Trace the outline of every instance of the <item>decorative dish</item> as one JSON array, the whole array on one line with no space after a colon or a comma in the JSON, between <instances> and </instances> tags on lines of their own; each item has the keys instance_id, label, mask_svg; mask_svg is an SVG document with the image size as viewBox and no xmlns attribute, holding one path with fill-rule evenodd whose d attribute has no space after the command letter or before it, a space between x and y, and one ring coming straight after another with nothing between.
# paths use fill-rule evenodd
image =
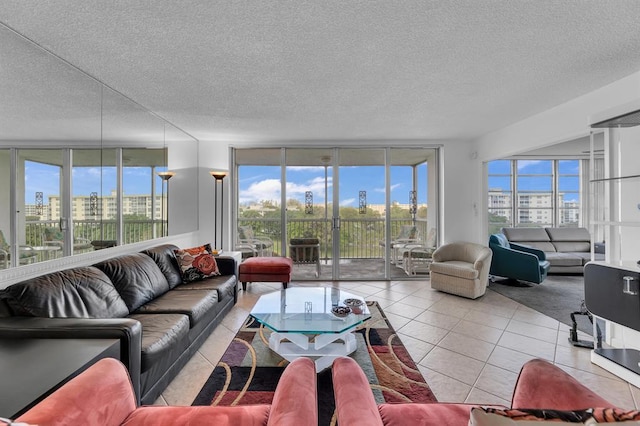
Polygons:
<instances>
[{"instance_id":1,"label":"decorative dish","mask_svg":"<svg viewBox=\"0 0 640 426\"><path fill-rule=\"evenodd\" d=\"M343 301L343 302L346 306L353 307L357 306L361 306L365 303L362 300L354 298L348 298Z\"/></svg>"},{"instance_id":2,"label":"decorative dish","mask_svg":"<svg viewBox=\"0 0 640 426\"><path fill-rule=\"evenodd\" d=\"M333 307L331 311L333 315L334 315L341 318L346 317L350 312L351 314L351 308L347 306L335 306L337 307Z\"/></svg>"}]
</instances>

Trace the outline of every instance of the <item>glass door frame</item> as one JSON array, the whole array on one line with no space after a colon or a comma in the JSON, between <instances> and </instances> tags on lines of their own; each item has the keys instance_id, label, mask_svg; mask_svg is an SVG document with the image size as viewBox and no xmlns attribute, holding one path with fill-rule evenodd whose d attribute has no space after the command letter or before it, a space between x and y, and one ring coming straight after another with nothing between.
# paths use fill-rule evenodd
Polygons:
<instances>
[{"instance_id":1,"label":"glass door frame","mask_svg":"<svg viewBox=\"0 0 640 426\"><path fill-rule=\"evenodd\" d=\"M238 151L267 149L279 151L272 153L273 157L264 164L274 165L279 162L280 171L279 176L281 214L279 223L281 231L280 239L281 255L288 255L287 172L287 168L296 164L287 164L287 150L321 149L330 150L332 154L330 162L322 164L330 171L332 191L331 195L332 207L327 213L331 228L331 256L332 260L331 277L320 276L320 280L350 280L340 276L340 228L336 229L340 224L340 197L339 193L340 183L340 152L346 149L359 150L383 150L383 162L379 165L384 168L384 185L385 189L384 208L384 245L384 254L381 260L384 264L384 276L378 276L351 278L357 280L361 279L390 280L394 266L390 264L391 254L390 242L393 238L391 214L393 196L391 192L392 184L393 150L403 150L434 151L424 155L424 161L417 164L404 164L402 157L396 166L414 166L410 180L405 180L413 191L420 189L426 199L426 204L434 203L428 207L428 226L435 229L435 244L437 245L439 230L440 178L441 158L440 145L420 146L378 146L366 147L352 146L336 147L318 145L320 146L279 146L231 147L230 158L233 170L232 187L233 201L230 205L230 217L232 221L231 241L237 241L238 233L237 226L241 218L239 214L240 180L246 177L239 176L240 166L257 165L258 160L238 160ZM428 164L427 174L419 176L415 167L424 163ZM323 262L328 255L324 251L321 255ZM414 277L402 275L402 279L410 279ZM419 183L424 181L425 187L421 188ZM326 185L327 173L324 177ZM325 203L329 201L325 197Z\"/></svg>"}]
</instances>

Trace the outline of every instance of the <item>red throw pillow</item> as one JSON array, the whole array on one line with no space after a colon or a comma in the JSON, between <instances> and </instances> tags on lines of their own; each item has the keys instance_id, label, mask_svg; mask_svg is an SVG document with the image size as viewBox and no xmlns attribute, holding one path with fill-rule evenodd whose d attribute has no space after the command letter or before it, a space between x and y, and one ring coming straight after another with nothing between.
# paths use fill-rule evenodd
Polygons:
<instances>
[{"instance_id":1,"label":"red throw pillow","mask_svg":"<svg viewBox=\"0 0 640 426\"><path fill-rule=\"evenodd\" d=\"M174 250L182 274L183 282L186 283L202 280L209 277L221 275L220 274L215 258L211 253L211 247L209 243L201 246L183 249Z\"/></svg>"}]
</instances>

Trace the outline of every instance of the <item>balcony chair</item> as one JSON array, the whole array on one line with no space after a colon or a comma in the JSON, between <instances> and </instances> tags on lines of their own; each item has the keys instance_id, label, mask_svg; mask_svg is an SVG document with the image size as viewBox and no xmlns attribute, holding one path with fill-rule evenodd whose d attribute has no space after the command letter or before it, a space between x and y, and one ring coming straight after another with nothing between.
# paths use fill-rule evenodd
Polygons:
<instances>
[{"instance_id":1,"label":"balcony chair","mask_svg":"<svg viewBox=\"0 0 640 426\"><path fill-rule=\"evenodd\" d=\"M397 250L403 254L397 256L402 258L402 266L406 274L413 277L419 273L429 273L429 267L432 262L432 257L433 253L436 249L436 232L435 228L431 228L428 234L425 242L416 244L408 244L408 248L400 248Z\"/></svg>"},{"instance_id":2,"label":"balcony chair","mask_svg":"<svg viewBox=\"0 0 640 426\"><path fill-rule=\"evenodd\" d=\"M414 225L401 225L400 231L396 238L395 238L390 241L391 255L391 263L394 264L399 265L399 251L402 249L408 249L419 244L419 229ZM383 247L387 247L384 239L379 244Z\"/></svg>"},{"instance_id":3,"label":"balcony chair","mask_svg":"<svg viewBox=\"0 0 640 426\"><path fill-rule=\"evenodd\" d=\"M64 236L62 232L58 229L54 227L45 227L42 236L43 246L59 246L62 251L64 244ZM78 237L74 237L73 247L74 253L86 251L94 249L89 239Z\"/></svg>"},{"instance_id":4,"label":"balcony chair","mask_svg":"<svg viewBox=\"0 0 640 426\"><path fill-rule=\"evenodd\" d=\"M37 254L35 250L30 246L25 245L21 245L18 252L19 254L19 265L29 264L36 261ZM4 269L8 268L10 263L10 254L11 248L6 240L2 231L0 229L0 262L2 262L4 266Z\"/></svg>"},{"instance_id":5,"label":"balcony chair","mask_svg":"<svg viewBox=\"0 0 640 426\"><path fill-rule=\"evenodd\" d=\"M543 282L546 277L550 267L550 263L546 260L546 256L543 251L530 247L509 242L504 234L492 234L489 240L489 246L493 253L490 271L491 276L500 276L516 282L520 280L539 284Z\"/></svg>"},{"instance_id":6,"label":"balcony chair","mask_svg":"<svg viewBox=\"0 0 640 426\"><path fill-rule=\"evenodd\" d=\"M320 266L320 246L318 238L291 238L289 245L289 256L292 260L294 264L316 264L316 270L315 275L317 279L320 275L321 270Z\"/></svg>"},{"instance_id":7,"label":"balcony chair","mask_svg":"<svg viewBox=\"0 0 640 426\"><path fill-rule=\"evenodd\" d=\"M249 253L249 257L254 256L272 256L273 248L273 242L268 236L255 236L252 226L238 226L238 241L236 245L236 250L243 252L243 258L245 253Z\"/></svg>"}]
</instances>

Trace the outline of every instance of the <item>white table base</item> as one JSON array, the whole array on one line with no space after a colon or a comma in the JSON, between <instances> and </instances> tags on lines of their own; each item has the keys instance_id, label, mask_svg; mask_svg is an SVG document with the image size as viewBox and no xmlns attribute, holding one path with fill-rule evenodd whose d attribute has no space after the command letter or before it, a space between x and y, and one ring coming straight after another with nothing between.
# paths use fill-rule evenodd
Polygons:
<instances>
[{"instance_id":1,"label":"white table base","mask_svg":"<svg viewBox=\"0 0 640 426\"><path fill-rule=\"evenodd\" d=\"M342 333L326 333L315 335L308 335L300 333L273 332L269 339L269 347L281 356L289 361L302 357L315 357L316 371L319 372L331 366L335 358L348 355L355 351L357 347L356 339L353 331L346 331ZM287 339L289 342L282 342ZM315 336L313 343L311 340Z\"/></svg>"}]
</instances>

